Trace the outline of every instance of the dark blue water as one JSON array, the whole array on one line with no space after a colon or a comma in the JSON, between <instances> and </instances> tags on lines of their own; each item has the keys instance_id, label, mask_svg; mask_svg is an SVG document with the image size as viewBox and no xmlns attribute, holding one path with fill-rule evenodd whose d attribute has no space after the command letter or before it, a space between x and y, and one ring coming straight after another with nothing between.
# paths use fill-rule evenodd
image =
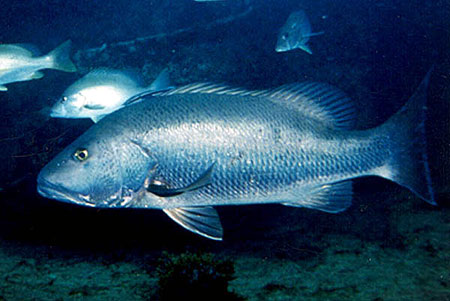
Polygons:
<instances>
[{"instance_id":1,"label":"dark blue water","mask_svg":"<svg viewBox=\"0 0 450 301\"><path fill-rule=\"evenodd\" d=\"M79 71L72 74L47 69L43 79L9 84L7 92L0 92L0 146L3 156L0 165L0 300L38 300L82 298L100 299L159 299L156 270L162 250L180 254L188 250L231 259L235 264L235 278L228 287L245 299L254 300L450 300L449 276L450 232L450 32L450 3L446 1L362 1L352 0L334 1L226 0L222 2L160 1L30 1L5 1L0 11L0 43L31 43L46 53L67 39L73 42L72 57ZM355 197L352 207L338 215L272 205L218 208L225 232L224 242L212 242L185 231L156 210L99 210L79 207L42 198L36 193L36 175L46 163L92 124L90 120L49 119L41 110L52 105L68 85L95 67L107 67L131 70L142 74L148 83L166 66L175 85L204 81L218 82L255 89L263 89L308 80L326 82L341 88L355 101L358 112L358 128L368 128L381 124L408 100L430 67L434 66L428 91L427 138L431 175L439 206L433 207L397 185L378 178L358 179L355 184ZM313 56L300 50L278 53L274 50L278 32L290 13L301 8L308 14L313 30L326 32L310 40Z\"/></svg>"}]
</instances>

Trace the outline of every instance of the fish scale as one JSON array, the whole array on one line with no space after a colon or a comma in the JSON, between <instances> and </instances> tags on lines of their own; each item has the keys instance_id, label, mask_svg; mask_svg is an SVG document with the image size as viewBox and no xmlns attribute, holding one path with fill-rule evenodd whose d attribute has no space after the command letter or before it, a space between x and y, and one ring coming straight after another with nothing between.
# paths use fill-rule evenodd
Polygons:
<instances>
[{"instance_id":1,"label":"fish scale","mask_svg":"<svg viewBox=\"0 0 450 301\"><path fill-rule=\"evenodd\" d=\"M369 165L376 163L368 158L358 158L364 155L358 148L353 146L352 160L347 160L349 156L335 155L340 153L338 147L344 139L354 139L354 132L344 132L303 123L303 116L297 112L284 110L284 106L258 97L247 99L218 94L213 101L201 94L195 94L186 100L181 96L162 96L147 100L145 104L134 106L134 124L139 125L151 124L156 130L140 129L147 133L143 143L148 147L153 147L161 175L174 187L183 187L194 181L196 177L212 163L217 162L212 179L212 184L204 189L168 199L169 206L179 206L184 203L194 203L199 205L222 204L240 204L247 201L255 191L259 194L267 195L274 194L281 187L289 185L294 189L297 182L301 185L305 182L317 181L326 182L343 180L364 171L369 171L379 165ZM292 142L286 150L284 144L274 142L271 144L263 143L254 134L254 129L264 122L277 124L280 120L291 121L278 125L284 130L279 130L288 140L297 141L301 132L311 133L315 138L311 143L315 148L310 150ZM231 186L237 188L233 194L222 188L228 185L227 179L238 179L247 166L252 166L248 173L260 179L254 186L245 181L232 181ZM237 142L232 140L222 145L212 144L198 141L195 137L233 137L233 132L240 132ZM232 165L236 168L224 168L232 163L225 153L231 151L230 146L235 147L238 142L243 142L238 148L247 156ZM156 114L161 119L150 122L143 121L153 108L151 102L157 102L161 111ZM329 147L323 154L316 154L317 149L325 149L321 144L335 145L334 149ZM300 168L291 163L296 161L307 162ZM277 156L285 155L285 160L277 160ZM174 140L167 143L162 141L168 137ZM259 105L261 111L255 111L255 103ZM219 116L212 116L210 112L220 112ZM239 121L226 123L222 121L230 119ZM270 191L264 183L271 183ZM338 135L339 139L326 139ZM244 136L251 142L244 142ZM271 112L270 116L265 116L266 112ZM265 132L265 138L271 134ZM378 153L373 157L382 157ZM275 202L269 198L266 202ZM203 146L198 149L195 144ZM258 122L262 117L267 119ZM160 123L167 122L170 126ZM334 164L341 164L340 168ZM198 108L202 108L199 114ZM344 170L346 175L342 176Z\"/></svg>"},{"instance_id":2,"label":"fish scale","mask_svg":"<svg viewBox=\"0 0 450 301\"><path fill-rule=\"evenodd\" d=\"M223 232L218 215L211 206L248 204L279 203L290 206L305 207L336 213L344 210L351 205L352 193L351 179L363 176L380 176L403 185L431 204L435 204L426 159L424 129L426 90L429 78L429 73L415 93L400 111L383 124L373 129L353 130L355 112L350 99L338 89L322 83L300 83L266 91L252 91L211 84L193 84L164 92L154 93L109 115L93 126L46 165L38 176L38 191L44 196L68 202L100 207L161 208L167 215L186 229L212 239L222 239ZM83 157L76 157L81 150Z\"/></svg>"}]
</instances>

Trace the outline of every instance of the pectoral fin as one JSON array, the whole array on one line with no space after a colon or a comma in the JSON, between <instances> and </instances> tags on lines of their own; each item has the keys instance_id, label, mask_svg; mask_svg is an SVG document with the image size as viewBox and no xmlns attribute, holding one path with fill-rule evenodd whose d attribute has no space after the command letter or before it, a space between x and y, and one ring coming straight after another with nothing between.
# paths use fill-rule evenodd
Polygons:
<instances>
[{"instance_id":1,"label":"pectoral fin","mask_svg":"<svg viewBox=\"0 0 450 301\"><path fill-rule=\"evenodd\" d=\"M223 235L223 231L217 211L211 207L192 207L190 208L185 208L163 209L164 212L172 219L180 225L186 229L200 235L210 239L217 240L222 240Z\"/></svg>"},{"instance_id":2,"label":"pectoral fin","mask_svg":"<svg viewBox=\"0 0 450 301\"><path fill-rule=\"evenodd\" d=\"M83 106L85 108L91 110L101 110L105 109L105 106L104 106L97 104L93 104L91 105L87 104Z\"/></svg>"},{"instance_id":3,"label":"pectoral fin","mask_svg":"<svg viewBox=\"0 0 450 301\"><path fill-rule=\"evenodd\" d=\"M186 192L195 190L210 184L211 180L211 176L214 165L213 163L198 179L191 184L186 187L180 188L170 188L166 185L161 185L150 183L147 188L147 191L161 197L170 197L174 196L179 195Z\"/></svg>"},{"instance_id":4,"label":"pectoral fin","mask_svg":"<svg viewBox=\"0 0 450 301\"><path fill-rule=\"evenodd\" d=\"M301 207L305 207L319 210L331 213L337 213L345 210L351 205L352 201L352 181L350 180L329 184L322 185L312 190L306 195L302 196L304 199L298 201L286 202L281 204L288 206Z\"/></svg>"},{"instance_id":5,"label":"pectoral fin","mask_svg":"<svg viewBox=\"0 0 450 301\"><path fill-rule=\"evenodd\" d=\"M324 31L319 31L321 32L310 33L306 35L303 36L305 37L311 37L320 35L324 34Z\"/></svg>"},{"instance_id":6,"label":"pectoral fin","mask_svg":"<svg viewBox=\"0 0 450 301\"><path fill-rule=\"evenodd\" d=\"M308 53L308 54L312 54L312 50L310 49L308 45L300 45L299 48L304 51Z\"/></svg>"}]
</instances>

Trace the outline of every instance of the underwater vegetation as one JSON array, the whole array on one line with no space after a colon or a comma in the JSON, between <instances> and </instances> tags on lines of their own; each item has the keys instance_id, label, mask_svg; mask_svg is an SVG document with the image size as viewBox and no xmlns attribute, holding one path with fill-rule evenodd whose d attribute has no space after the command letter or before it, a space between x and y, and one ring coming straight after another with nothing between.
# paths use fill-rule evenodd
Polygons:
<instances>
[{"instance_id":1,"label":"underwater vegetation","mask_svg":"<svg viewBox=\"0 0 450 301\"><path fill-rule=\"evenodd\" d=\"M183 299L202 300L245 300L245 299L228 290L229 281L235 279L234 272L234 267L232 261L228 259L218 259L212 254L193 253L189 252L176 255L164 252L159 261L157 270L159 290L158 291L160 300L179 300Z\"/></svg>"}]
</instances>

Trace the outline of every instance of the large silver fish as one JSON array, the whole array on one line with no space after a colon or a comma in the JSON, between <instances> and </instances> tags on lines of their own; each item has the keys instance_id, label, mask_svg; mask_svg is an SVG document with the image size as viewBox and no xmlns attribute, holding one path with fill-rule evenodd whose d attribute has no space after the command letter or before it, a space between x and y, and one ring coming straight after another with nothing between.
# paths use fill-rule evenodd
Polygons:
<instances>
[{"instance_id":1,"label":"large silver fish","mask_svg":"<svg viewBox=\"0 0 450 301\"><path fill-rule=\"evenodd\" d=\"M54 69L69 72L75 72L76 68L70 59L70 54L71 42L67 41L46 55L42 56L36 56L37 53L35 48L23 45L6 44L0 45L0 91L7 91L7 87L3 86L6 84L16 82L42 78L43 74L38 70L47 69Z\"/></svg>"},{"instance_id":2,"label":"large silver fish","mask_svg":"<svg viewBox=\"0 0 450 301\"><path fill-rule=\"evenodd\" d=\"M352 179L364 176L380 176L406 187L429 203L435 205L425 152L424 128L427 76L416 92L402 109L385 123L369 130L357 130L353 128L355 111L351 101L344 93L326 84L312 82L290 85L268 91L249 91L205 84L195 84L156 94L147 99L112 113L93 126L59 154L43 168L38 177L38 191L43 196L86 206L116 208L120 207L153 208L161 209L183 227L206 237L221 240L223 231L217 213L212 206L223 205L278 203L290 206L305 207L331 212L341 212L352 204Z\"/></svg>"},{"instance_id":3,"label":"large silver fish","mask_svg":"<svg viewBox=\"0 0 450 301\"><path fill-rule=\"evenodd\" d=\"M321 32L311 33L311 25L307 16L304 11L300 10L301 11L296 11L290 14L286 22L280 30L275 50L278 52L283 52L295 49L300 49L312 55L312 52L310 48L307 44L310 38L310 37L323 34L325 32Z\"/></svg>"},{"instance_id":4,"label":"large silver fish","mask_svg":"<svg viewBox=\"0 0 450 301\"><path fill-rule=\"evenodd\" d=\"M128 99L137 94L152 91L157 91L169 88L169 77L168 72L165 68L150 86L146 87L142 86L138 77L132 74L119 70L104 68L99 68L91 71L68 87L63 93L62 97L57 101L51 109L50 116L58 118L90 118L95 122L107 115L121 108Z\"/></svg>"}]
</instances>

